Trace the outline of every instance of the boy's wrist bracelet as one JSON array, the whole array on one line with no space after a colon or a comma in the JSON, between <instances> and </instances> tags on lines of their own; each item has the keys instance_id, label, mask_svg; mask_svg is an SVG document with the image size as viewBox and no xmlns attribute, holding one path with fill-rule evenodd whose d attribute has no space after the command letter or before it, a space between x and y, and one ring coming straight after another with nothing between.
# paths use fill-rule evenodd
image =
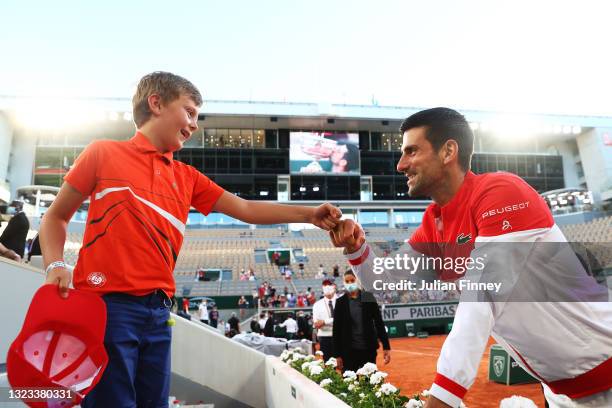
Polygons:
<instances>
[{"instance_id":1,"label":"boy's wrist bracelet","mask_svg":"<svg viewBox=\"0 0 612 408\"><path fill-rule=\"evenodd\" d=\"M67 268L67 264L63 261L55 261L48 265L45 271L45 275L48 275L51 270L58 268Z\"/></svg>"}]
</instances>

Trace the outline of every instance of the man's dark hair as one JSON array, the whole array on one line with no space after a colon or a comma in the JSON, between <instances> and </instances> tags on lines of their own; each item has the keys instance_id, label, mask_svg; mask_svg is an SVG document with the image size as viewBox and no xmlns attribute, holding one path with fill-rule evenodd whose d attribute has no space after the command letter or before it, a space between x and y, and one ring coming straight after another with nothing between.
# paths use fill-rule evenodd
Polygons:
<instances>
[{"instance_id":1,"label":"man's dark hair","mask_svg":"<svg viewBox=\"0 0 612 408\"><path fill-rule=\"evenodd\" d=\"M452 139L456 141L458 145L459 164L463 170L468 171L471 166L471 158L474 146L474 135L465 117L458 112L452 109L442 107L438 107L421 111L414 114L405 119L399 129L402 134L406 131L414 128L426 126L426 138L437 152L445 142Z\"/></svg>"},{"instance_id":2,"label":"man's dark hair","mask_svg":"<svg viewBox=\"0 0 612 408\"><path fill-rule=\"evenodd\" d=\"M353 271L352 269L348 269L344 272L344 276L351 275L356 276Z\"/></svg>"}]
</instances>

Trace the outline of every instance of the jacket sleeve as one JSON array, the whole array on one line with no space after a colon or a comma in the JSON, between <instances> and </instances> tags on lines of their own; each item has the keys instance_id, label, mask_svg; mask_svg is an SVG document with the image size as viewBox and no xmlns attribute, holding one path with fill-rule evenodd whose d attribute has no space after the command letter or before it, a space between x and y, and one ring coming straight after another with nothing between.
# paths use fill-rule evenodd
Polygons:
<instances>
[{"instance_id":1,"label":"jacket sleeve","mask_svg":"<svg viewBox=\"0 0 612 408\"><path fill-rule=\"evenodd\" d=\"M322 312L322 307L321 309L320 304L318 300L313 306L313 322L315 322L318 320L325 320L326 316L324 316Z\"/></svg>"},{"instance_id":2,"label":"jacket sleeve","mask_svg":"<svg viewBox=\"0 0 612 408\"><path fill-rule=\"evenodd\" d=\"M437 373L430 391L433 396L453 407L459 407L464 396L475 380L480 362L494 322L490 305L484 302L465 302L458 305L452 329L444 343L437 364Z\"/></svg>"},{"instance_id":3,"label":"jacket sleeve","mask_svg":"<svg viewBox=\"0 0 612 408\"><path fill-rule=\"evenodd\" d=\"M340 351L342 348L342 339L344 327L343 321L345 316L342 316L341 305L343 304L340 297L336 302L336 307L334 311L334 316L332 336L334 355L334 357L341 357Z\"/></svg>"},{"instance_id":4,"label":"jacket sleeve","mask_svg":"<svg viewBox=\"0 0 612 408\"><path fill-rule=\"evenodd\" d=\"M388 337L382 318L380 307L376 302L371 304L372 315L375 326L377 333L378 339L382 342L384 350L390 350L390 345Z\"/></svg>"},{"instance_id":5,"label":"jacket sleeve","mask_svg":"<svg viewBox=\"0 0 612 408\"><path fill-rule=\"evenodd\" d=\"M322 320L328 328L331 328L333 321L333 317L329 317L328 309L327 309L326 305L319 300L313 306L313 322L318 320Z\"/></svg>"}]
</instances>

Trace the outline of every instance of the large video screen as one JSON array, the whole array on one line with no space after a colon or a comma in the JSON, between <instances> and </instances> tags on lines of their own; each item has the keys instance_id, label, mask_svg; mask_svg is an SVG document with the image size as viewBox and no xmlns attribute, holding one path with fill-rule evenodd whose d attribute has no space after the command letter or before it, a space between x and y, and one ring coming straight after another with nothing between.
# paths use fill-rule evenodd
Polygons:
<instances>
[{"instance_id":1,"label":"large video screen","mask_svg":"<svg viewBox=\"0 0 612 408\"><path fill-rule=\"evenodd\" d=\"M331 174L360 175L359 137L358 133L307 132L290 132L290 173L295 174Z\"/></svg>"}]
</instances>

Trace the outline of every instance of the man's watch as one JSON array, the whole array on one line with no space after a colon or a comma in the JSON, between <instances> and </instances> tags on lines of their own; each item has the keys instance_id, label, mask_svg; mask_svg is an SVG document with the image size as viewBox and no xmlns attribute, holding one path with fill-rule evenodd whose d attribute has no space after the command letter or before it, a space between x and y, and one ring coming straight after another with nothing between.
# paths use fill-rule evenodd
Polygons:
<instances>
[{"instance_id":1,"label":"man's watch","mask_svg":"<svg viewBox=\"0 0 612 408\"><path fill-rule=\"evenodd\" d=\"M51 270L58 268L63 268L67 269L67 264L63 261L55 261L48 265L45 271L45 275L48 275Z\"/></svg>"}]
</instances>

